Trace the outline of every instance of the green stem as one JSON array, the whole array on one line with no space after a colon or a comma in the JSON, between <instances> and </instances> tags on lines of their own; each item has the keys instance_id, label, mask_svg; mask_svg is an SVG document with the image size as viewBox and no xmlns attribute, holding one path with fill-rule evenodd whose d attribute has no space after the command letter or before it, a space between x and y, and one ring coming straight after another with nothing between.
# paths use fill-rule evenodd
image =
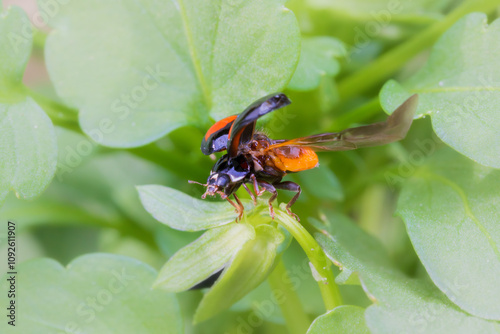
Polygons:
<instances>
[{"instance_id":1,"label":"green stem","mask_svg":"<svg viewBox=\"0 0 500 334\"><path fill-rule=\"evenodd\" d=\"M439 37L451 26L459 19L468 13L477 11L488 13L496 8L500 4L500 0L467 0L450 13L442 20L437 22L411 39L406 42L401 44L380 57L363 69L353 74L340 82L338 87L340 96L344 99L349 99L363 92L384 80L394 73L411 58L423 50L432 46Z\"/></svg>"},{"instance_id":2,"label":"green stem","mask_svg":"<svg viewBox=\"0 0 500 334\"><path fill-rule=\"evenodd\" d=\"M306 254L314 270L313 275L318 282L320 290L326 309L331 310L338 306L342 305L342 299L338 287L335 282L333 274L330 268L332 263L327 258L322 249L314 239L301 224L287 214L280 210L276 210L276 214L277 222L287 229L297 241Z\"/></svg>"},{"instance_id":3,"label":"green stem","mask_svg":"<svg viewBox=\"0 0 500 334\"><path fill-rule=\"evenodd\" d=\"M310 324L310 320L304 311L297 294L291 285L288 273L282 261L280 260L273 271L268 277L268 281L273 293L277 296L282 296L282 301L279 305L284 317L290 334L304 334L308 329Z\"/></svg>"},{"instance_id":4,"label":"green stem","mask_svg":"<svg viewBox=\"0 0 500 334\"><path fill-rule=\"evenodd\" d=\"M23 92L27 95L31 97L46 113L55 125L57 125L77 132L81 132L78 123L78 113L77 111L67 107L62 104L51 99L24 86Z\"/></svg>"},{"instance_id":5,"label":"green stem","mask_svg":"<svg viewBox=\"0 0 500 334\"><path fill-rule=\"evenodd\" d=\"M43 51L45 47L45 44L48 34L45 32L38 29L34 29L33 40L33 46L36 51L44 52Z\"/></svg>"}]
</instances>

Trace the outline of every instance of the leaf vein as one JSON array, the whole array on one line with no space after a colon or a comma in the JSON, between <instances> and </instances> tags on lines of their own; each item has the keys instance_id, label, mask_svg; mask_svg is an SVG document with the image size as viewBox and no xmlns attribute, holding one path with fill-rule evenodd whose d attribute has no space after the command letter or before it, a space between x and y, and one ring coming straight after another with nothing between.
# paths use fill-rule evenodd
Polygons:
<instances>
[{"instance_id":1,"label":"leaf vein","mask_svg":"<svg viewBox=\"0 0 500 334\"><path fill-rule=\"evenodd\" d=\"M430 178L438 181L445 185L449 186L451 188L457 193L463 202L465 214L470 218L483 234L484 234L497 257L500 259L500 252L492 237L488 231L472 212L470 205L464 190L460 186L454 182L442 176L433 173L429 173L426 175Z\"/></svg>"},{"instance_id":2,"label":"leaf vein","mask_svg":"<svg viewBox=\"0 0 500 334\"><path fill-rule=\"evenodd\" d=\"M215 51L215 47L217 44L219 33L221 16L223 10L221 2L219 2L220 6L219 5L219 10L218 17L216 21L216 26L214 36L212 40L212 51L210 57L210 63L209 61L210 67L210 75L212 79L213 77L213 63ZM213 85L213 83L211 79L211 88Z\"/></svg>"},{"instance_id":3,"label":"leaf vein","mask_svg":"<svg viewBox=\"0 0 500 334\"><path fill-rule=\"evenodd\" d=\"M193 37L189 24L185 7L184 6L183 0L171 0L176 4L182 19L183 23L183 27L185 32L189 50L195 70L196 75L198 79L207 108L210 109L211 107L211 95L209 87L208 87L204 76L201 67L200 61L197 54L194 46Z\"/></svg>"},{"instance_id":4,"label":"leaf vein","mask_svg":"<svg viewBox=\"0 0 500 334\"><path fill-rule=\"evenodd\" d=\"M142 4L142 6L146 8L147 10L148 15L150 16L154 26L155 26L161 36L165 42L167 47L172 51L183 65L190 71L192 70L188 64L184 59L178 49L174 47L163 31L158 25L156 20L153 14L151 13L150 8L147 4L144 3L144 0L138 0L138 2Z\"/></svg>"}]
</instances>

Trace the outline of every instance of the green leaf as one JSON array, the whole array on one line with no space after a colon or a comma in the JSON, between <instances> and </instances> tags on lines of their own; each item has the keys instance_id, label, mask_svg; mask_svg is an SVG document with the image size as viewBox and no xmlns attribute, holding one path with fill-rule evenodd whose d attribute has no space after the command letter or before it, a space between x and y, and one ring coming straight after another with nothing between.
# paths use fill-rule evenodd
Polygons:
<instances>
[{"instance_id":1,"label":"green leaf","mask_svg":"<svg viewBox=\"0 0 500 334\"><path fill-rule=\"evenodd\" d=\"M162 268L154 284L154 288L158 288L164 290L174 292L180 292L189 289L225 267L232 259L237 252L250 240L255 238L255 230L251 225L244 223L235 223L228 225L212 229L206 232L198 239L176 252Z\"/></svg>"},{"instance_id":2,"label":"green leaf","mask_svg":"<svg viewBox=\"0 0 500 334\"><path fill-rule=\"evenodd\" d=\"M343 43L337 39L325 36L303 38L300 59L294 74L287 87L289 89L299 91L306 91L315 89L319 86L323 77L334 77L340 70L340 65L336 58L345 56L347 52Z\"/></svg>"},{"instance_id":3,"label":"green leaf","mask_svg":"<svg viewBox=\"0 0 500 334\"><path fill-rule=\"evenodd\" d=\"M351 271L358 272L363 288L374 304L365 311L366 323L371 333L391 334L402 333L497 333L498 323L471 316L458 308L439 290L428 279L410 279L390 265L389 261L381 251L379 243L373 238L369 236L353 224L348 225L340 219L329 215L329 229L336 233L332 236L325 230L315 236L329 258L343 269L345 265Z\"/></svg>"},{"instance_id":4,"label":"green leaf","mask_svg":"<svg viewBox=\"0 0 500 334\"><path fill-rule=\"evenodd\" d=\"M0 98L7 99L12 91L20 87L25 68L31 52L32 42L32 30L31 25L26 15L23 10L17 7L10 7L9 9L1 11L0 16L0 53L2 61L0 64Z\"/></svg>"},{"instance_id":5,"label":"green leaf","mask_svg":"<svg viewBox=\"0 0 500 334\"><path fill-rule=\"evenodd\" d=\"M425 281L410 279L399 273L380 270L376 275L362 275L363 286L367 292L376 302L365 311L366 322L371 332L375 334L424 333L435 334L450 333L459 334L482 333L498 333L499 323L474 317L460 310L453 304L437 289Z\"/></svg>"},{"instance_id":6,"label":"green leaf","mask_svg":"<svg viewBox=\"0 0 500 334\"><path fill-rule=\"evenodd\" d=\"M213 228L234 222L238 215L233 206L226 202L210 202L206 200L196 199L174 189L157 185L146 185L137 187L141 201L145 209L157 220L175 229L185 231L198 231Z\"/></svg>"},{"instance_id":7,"label":"green leaf","mask_svg":"<svg viewBox=\"0 0 500 334\"><path fill-rule=\"evenodd\" d=\"M349 333L364 334L368 334L370 333L366 325L364 315L365 309L356 306L344 305L345 306L340 306L315 319L308 330L306 334L324 334L326 333L333 334L337 333L342 334Z\"/></svg>"},{"instance_id":8,"label":"green leaf","mask_svg":"<svg viewBox=\"0 0 500 334\"><path fill-rule=\"evenodd\" d=\"M450 150L439 150L416 173L414 177L404 184L398 204L397 212L405 222L409 236L418 255L433 281L452 301L471 314L489 319L500 320L500 287L497 283L500 276L500 212L497 207L500 200L500 171L478 165Z\"/></svg>"},{"instance_id":9,"label":"green leaf","mask_svg":"<svg viewBox=\"0 0 500 334\"><path fill-rule=\"evenodd\" d=\"M248 104L266 94L283 89L291 77L298 61L300 34L294 14L284 6L284 0L266 1L197 1L193 0L163 1L145 0L141 1L125 0L117 2L91 1L73 1L62 6L50 23L54 29L47 39L46 52L48 70L59 95L67 102L80 110L80 124L87 134L102 127L103 122L111 124L100 143L115 147L135 147L151 142L181 126L190 124L206 126L209 122L209 115L216 119L241 112Z\"/></svg>"},{"instance_id":10,"label":"green leaf","mask_svg":"<svg viewBox=\"0 0 500 334\"><path fill-rule=\"evenodd\" d=\"M5 104L0 102L0 132L2 136L0 143L0 180L0 201L1 203L10 190L15 191L17 198L31 199L43 192L50 182L55 174L57 162L57 147L54 129L50 120L41 108L30 98L26 98L26 100L21 102Z\"/></svg>"},{"instance_id":11,"label":"green leaf","mask_svg":"<svg viewBox=\"0 0 500 334\"><path fill-rule=\"evenodd\" d=\"M487 15L479 13L472 13L461 19L444 34L434 46L428 61L421 70L401 85L394 81L387 82L380 93L381 104L386 111L393 109L413 93L419 93L418 116L431 115L434 130L439 138L454 149L475 161L487 166L500 168L500 117L498 117L498 106L500 102L500 69L497 65L500 54L498 43L500 36L500 19L487 26Z\"/></svg>"},{"instance_id":12,"label":"green leaf","mask_svg":"<svg viewBox=\"0 0 500 334\"><path fill-rule=\"evenodd\" d=\"M11 190L15 192L18 198L29 199L33 198L41 193L51 181L56 169L57 150L54 129L50 120L40 107L30 98L25 93L21 82L26 64L31 52L32 36L31 24L23 11L15 6L0 13L0 149L0 205Z\"/></svg>"},{"instance_id":13,"label":"green leaf","mask_svg":"<svg viewBox=\"0 0 500 334\"><path fill-rule=\"evenodd\" d=\"M327 218L323 223L311 218L312 223L318 228L324 229L324 233L316 233L315 237L320 245L324 248L325 252L330 259L341 269L341 273L336 277L335 281L339 284L359 284L358 273L372 270L378 267L391 267L392 265L388 258L387 253L380 242L359 228L345 216L327 211Z\"/></svg>"},{"instance_id":14,"label":"green leaf","mask_svg":"<svg viewBox=\"0 0 500 334\"><path fill-rule=\"evenodd\" d=\"M195 314L194 319L195 323L203 321L213 316L223 310L229 307L259 285L265 279L272 269L276 255L277 248L284 239L284 235L275 228L268 225L260 225L255 228L256 235L254 239L244 244L235 257L228 268L225 269L221 277L216 283L204 296Z\"/></svg>"},{"instance_id":15,"label":"green leaf","mask_svg":"<svg viewBox=\"0 0 500 334\"><path fill-rule=\"evenodd\" d=\"M58 333L62 332L83 333L183 333L183 324L178 303L174 295L159 291L149 289L156 274L155 270L139 261L124 257L106 254L94 254L77 258L65 268L55 261L48 259L36 259L20 265L18 269L17 284L18 290L16 327L9 326L5 320L1 322L2 333ZM4 275L1 286L2 291L7 291L8 282ZM7 305L7 294L1 294L2 305Z\"/></svg>"}]
</instances>

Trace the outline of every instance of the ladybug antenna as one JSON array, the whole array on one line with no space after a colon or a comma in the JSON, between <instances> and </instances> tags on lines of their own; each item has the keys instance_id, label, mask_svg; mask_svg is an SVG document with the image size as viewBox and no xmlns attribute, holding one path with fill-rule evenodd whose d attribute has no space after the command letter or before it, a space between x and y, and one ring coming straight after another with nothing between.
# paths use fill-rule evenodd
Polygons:
<instances>
[{"instance_id":1,"label":"ladybug antenna","mask_svg":"<svg viewBox=\"0 0 500 334\"><path fill-rule=\"evenodd\" d=\"M188 180L188 183L193 184L197 184L202 186L206 186L205 187L209 185L207 184L203 184L199 182L190 180Z\"/></svg>"}]
</instances>

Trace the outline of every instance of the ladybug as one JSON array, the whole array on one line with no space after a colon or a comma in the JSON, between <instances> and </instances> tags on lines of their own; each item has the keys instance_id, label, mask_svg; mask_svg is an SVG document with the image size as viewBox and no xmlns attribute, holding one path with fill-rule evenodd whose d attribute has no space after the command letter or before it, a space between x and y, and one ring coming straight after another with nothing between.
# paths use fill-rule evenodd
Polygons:
<instances>
[{"instance_id":1,"label":"ladybug","mask_svg":"<svg viewBox=\"0 0 500 334\"><path fill-rule=\"evenodd\" d=\"M413 95L402 104L383 122L348 129L333 133L325 133L288 140L273 140L263 133L255 130L256 122L260 117L290 104L289 98L284 93L276 93L264 97L251 104L240 114L227 117L215 123L204 136L201 145L201 151L206 155L223 151L227 152L215 163L205 184L193 181L188 182L206 186L206 191L202 197L219 195L235 207L240 220L243 214L244 207L235 192L243 185L256 205L257 198L267 191L271 193L268 203L270 215L274 220L273 202L277 197L279 189L295 192L294 196L286 206L287 213L299 220L298 216L291 212L291 207L300 196L301 188L297 183L281 180L288 174L310 169L318 166L317 151L341 151L386 144L403 139L409 130L418 102L418 95ZM250 190L247 184L252 184L254 192ZM229 196L233 196L235 201L231 200Z\"/></svg>"}]
</instances>

